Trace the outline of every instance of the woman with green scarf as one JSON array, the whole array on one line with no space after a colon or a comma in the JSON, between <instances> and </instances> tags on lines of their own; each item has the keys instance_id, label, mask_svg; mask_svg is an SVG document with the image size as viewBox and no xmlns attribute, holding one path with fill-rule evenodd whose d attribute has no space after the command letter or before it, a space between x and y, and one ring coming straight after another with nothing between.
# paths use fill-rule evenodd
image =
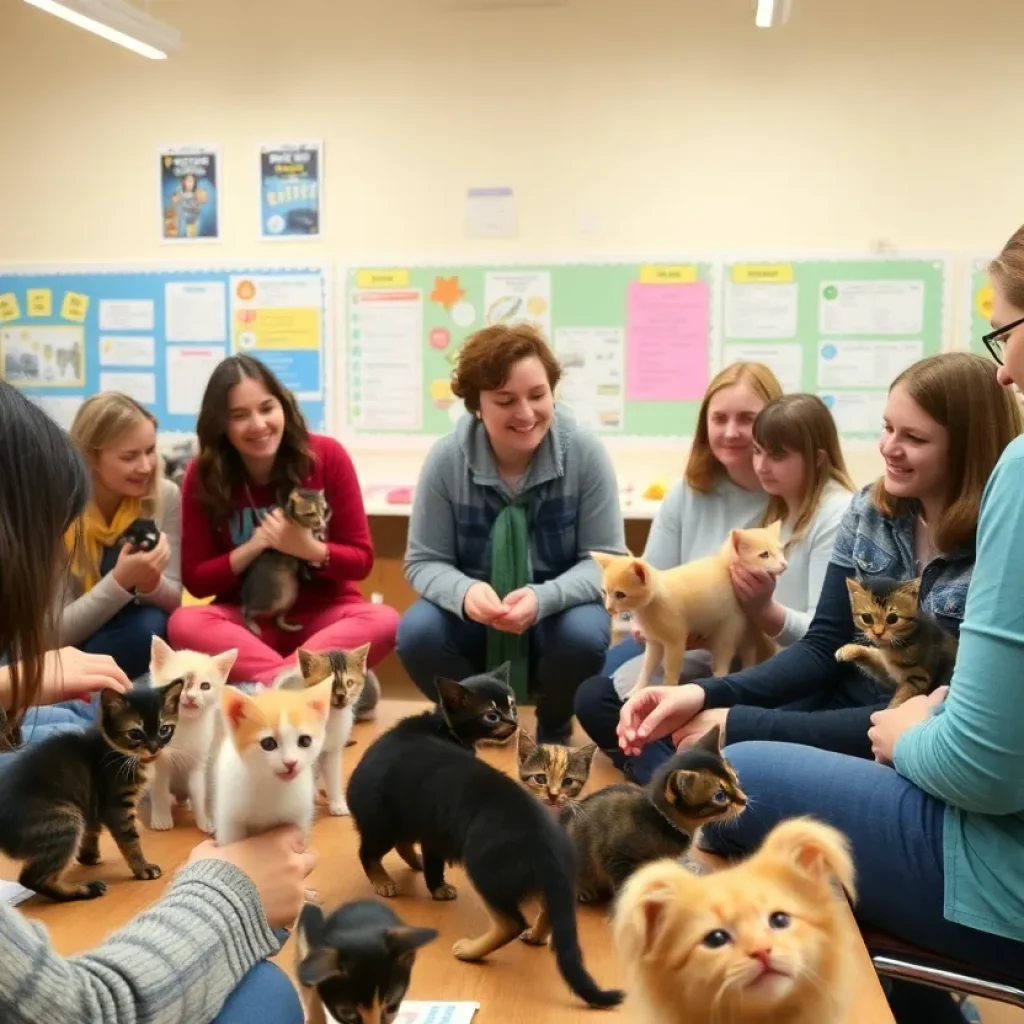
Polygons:
<instances>
[{"instance_id":1,"label":"woman with green scarf","mask_svg":"<svg viewBox=\"0 0 1024 1024\"><path fill-rule=\"evenodd\" d=\"M470 415L461 418L454 432L435 443L425 462L415 491L404 574L420 598L402 617L396 645L405 669L423 692L435 700L437 677L460 679L510 663L510 681L518 699L535 698L540 742L567 742L571 733L573 698L578 684L600 669L609 641L610 620L601 602L599 569L589 551L626 552L615 473L602 442L553 400L562 369L542 335L528 324L490 326L469 337L460 351L451 387Z\"/></svg>"}]
</instances>

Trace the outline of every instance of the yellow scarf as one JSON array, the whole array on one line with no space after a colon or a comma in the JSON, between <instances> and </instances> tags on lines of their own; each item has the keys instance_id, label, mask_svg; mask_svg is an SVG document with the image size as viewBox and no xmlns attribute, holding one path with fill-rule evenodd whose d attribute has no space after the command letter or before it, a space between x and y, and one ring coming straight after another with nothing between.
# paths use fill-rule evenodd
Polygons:
<instances>
[{"instance_id":1,"label":"yellow scarf","mask_svg":"<svg viewBox=\"0 0 1024 1024\"><path fill-rule=\"evenodd\" d=\"M124 531L142 514L142 502L136 498L123 498L109 525L93 501L89 503L81 519L81 547L76 544L78 537L78 524L73 524L65 534L65 546L73 560L73 572L81 584L83 593L93 589L100 577L100 565L103 549L111 547Z\"/></svg>"}]
</instances>

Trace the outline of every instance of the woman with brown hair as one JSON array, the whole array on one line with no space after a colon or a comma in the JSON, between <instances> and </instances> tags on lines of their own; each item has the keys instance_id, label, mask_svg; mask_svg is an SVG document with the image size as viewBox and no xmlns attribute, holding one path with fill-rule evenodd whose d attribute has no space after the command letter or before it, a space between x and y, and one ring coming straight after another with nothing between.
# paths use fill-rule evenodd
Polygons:
<instances>
[{"instance_id":1,"label":"woman with brown hair","mask_svg":"<svg viewBox=\"0 0 1024 1024\"><path fill-rule=\"evenodd\" d=\"M609 642L609 620L600 600L600 572L589 551L625 552L617 480L600 438L578 425L568 410L555 404L554 393L562 371L544 338L530 325L488 327L469 337L460 352L451 387L469 412L451 434L436 443L425 461L415 492L405 564L407 580L421 597L404 615L398 630L397 650L408 673L427 696L436 699L436 677L460 679L509 662L511 682L518 698L536 694L538 735L542 742L566 742L571 730L573 694L580 681L599 669Z\"/></svg>"},{"instance_id":2,"label":"woman with brown hair","mask_svg":"<svg viewBox=\"0 0 1024 1024\"><path fill-rule=\"evenodd\" d=\"M295 658L299 646L315 651L348 650L370 643L369 666L375 665L393 649L398 616L391 608L365 601L357 585L372 570L373 550L361 490L351 458L337 440L309 432L294 397L265 365L247 354L226 358L212 373L204 395L197 424L199 453L187 471L183 485L182 579L191 596L216 598L211 605L183 607L173 614L168 631L172 646L213 654L236 647L239 653L231 674L232 681L272 682ZM287 618L301 628L291 633L270 622L261 622L261 636L253 635L243 620L239 603L242 575L262 552L273 549L302 560L310 574ZM285 518L282 509L294 487L322 492L327 503L328 527L323 539Z\"/></svg>"}]
</instances>

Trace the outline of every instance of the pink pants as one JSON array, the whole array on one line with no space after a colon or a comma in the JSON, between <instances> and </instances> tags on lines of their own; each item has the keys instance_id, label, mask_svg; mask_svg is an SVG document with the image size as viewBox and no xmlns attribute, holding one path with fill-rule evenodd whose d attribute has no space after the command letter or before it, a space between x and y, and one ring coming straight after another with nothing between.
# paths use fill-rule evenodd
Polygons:
<instances>
[{"instance_id":1,"label":"pink pants","mask_svg":"<svg viewBox=\"0 0 1024 1024\"><path fill-rule=\"evenodd\" d=\"M394 649L399 614L388 606L362 601L326 605L313 611L288 613L288 620L303 627L299 632L282 631L271 622L261 621L262 635L258 638L244 625L238 606L222 604L182 607L174 611L168 625L168 639L172 647L214 655L236 647L239 653L230 676L230 682L257 682L268 684L285 668L295 663L297 648L302 647L318 652L339 649L350 650L367 642L371 644L368 661L371 668Z\"/></svg>"}]
</instances>

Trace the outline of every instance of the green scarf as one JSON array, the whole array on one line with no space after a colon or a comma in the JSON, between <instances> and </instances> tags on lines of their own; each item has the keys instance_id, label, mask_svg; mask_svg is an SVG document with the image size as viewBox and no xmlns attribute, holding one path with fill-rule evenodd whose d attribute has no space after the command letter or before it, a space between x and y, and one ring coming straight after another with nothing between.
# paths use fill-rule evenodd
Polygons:
<instances>
[{"instance_id":1,"label":"green scarf","mask_svg":"<svg viewBox=\"0 0 1024 1024\"><path fill-rule=\"evenodd\" d=\"M490 583L500 599L504 599L507 594L530 583L527 519L527 504L517 501L504 507L495 520L491 533ZM522 702L527 697L528 683L528 633L518 635L491 628L487 629L487 670L494 670L506 661L510 662L510 682L517 701Z\"/></svg>"}]
</instances>

